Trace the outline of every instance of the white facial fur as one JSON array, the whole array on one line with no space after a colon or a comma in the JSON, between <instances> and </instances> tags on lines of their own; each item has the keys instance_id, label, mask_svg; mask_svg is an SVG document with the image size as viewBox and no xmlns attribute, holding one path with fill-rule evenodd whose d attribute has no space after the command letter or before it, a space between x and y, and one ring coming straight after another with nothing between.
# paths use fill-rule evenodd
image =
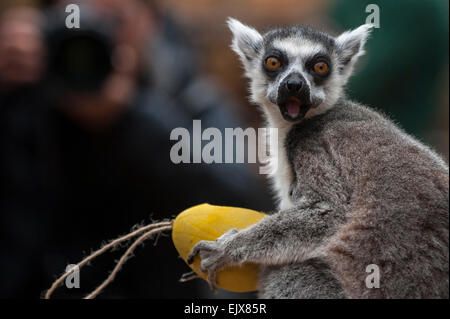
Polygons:
<instances>
[{"instance_id":1,"label":"white facial fur","mask_svg":"<svg viewBox=\"0 0 450 319\"><path fill-rule=\"evenodd\" d=\"M324 85L315 85L311 74L304 69L304 59L320 52L328 52L322 43L313 41L300 35L273 39L271 45L287 54L289 61L289 66L275 83L266 78L262 66L262 60L264 53L264 37L256 30L234 19L230 18L228 22L229 27L233 34L232 48L240 57L245 69L245 74L251 81L250 93L252 101L263 106L268 103L274 104L278 90L278 86L287 75L294 71L300 72L307 81L313 100L319 102L316 108L309 111L307 117L322 113L333 106L342 93L342 89L350 76L356 61L364 52L363 48L372 26L367 24L352 31L348 31L335 38L335 50L327 53L331 55L333 70Z\"/></svg>"},{"instance_id":2,"label":"white facial fur","mask_svg":"<svg viewBox=\"0 0 450 319\"><path fill-rule=\"evenodd\" d=\"M364 25L352 31L345 32L334 39L334 48L328 49L319 41L315 42L307 37L303 37L301 31L288 37L275 37L269 44L264 40L268 33L263 36L253 28L249 27L234 19L230 18L228 22L229 27L233 34L232 49L239 55L245 70L245 74L250 80L250 95L251 101L261 106L266 116L268 126L278 128L278 150L270 154L278 154L277 161L272 161L271 166L277 163L279 167L272 167L272 176L273 186L277 193L280 209L287 209L293 205L289 195L289 191L294 177L288 161L284 143L286 136L294 123L285 120L276 104L279 86L283 79L294 71L302 74L305 79L310 90L311 98L315 106L306 113L305 118L310 118L331 109L343 93L343 88L351 74L356 60L364 53L363 46L371 30L371 25ZM262 67L265 50L267 44L281 51L288 56L289 63L285 70L273 80L268 78ZM330 75L323 83L316 85L312 76L304 67L306 59L320 52L326 52L331 60L332 68Z\"/></svg>"},{"instance_id":3,"label":"white facial fur","mask_svg":"<svg viewBox=\"0 0 450 319\"><path fill-rule=\"evenodd\" d=\"M279 86L288 75L294 72L302 74L307 83L306 83L310 89L311 99L317 107L309 110L305 117L305 119L324 112L332 106L336 102L340 95L342 90L342 85L339 85L341 82L339 77L333 74L328 81L330 85L315 85L313 77L305 68L305 58L313 56L318 53L326 51L325 46L319 43L315 43L309 40L296 38L290 37L292 38L278 39L273 42L273 47L281 51L286 53L290 62L288 67L280 77L279 81L269 84L267 91L271 101L275 101Z\"/></svg>"}]
</instances>

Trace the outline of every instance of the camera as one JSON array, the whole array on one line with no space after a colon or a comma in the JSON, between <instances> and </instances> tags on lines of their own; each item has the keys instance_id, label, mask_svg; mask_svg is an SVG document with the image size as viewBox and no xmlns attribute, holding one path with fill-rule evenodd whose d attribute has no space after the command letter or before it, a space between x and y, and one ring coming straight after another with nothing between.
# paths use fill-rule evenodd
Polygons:
<instances>
[{"instance_id":1,"label":"camera","mask_svg":"<svg viewBox=\"0 0 450 319\"><path fill-rule=\"evenodd\" d=\"M46 78L49 85L56 94L70 93L88 93L98 91L112 71L112 53L114 45L114 31L116 23L112 19L101 15L89 6L80 6L80 23L79 28L68 28L66 21L68 15L62 6L55 8L47 13L47 24L44 31L48 53L47 74Z\"/></svg>"}]
</instances>

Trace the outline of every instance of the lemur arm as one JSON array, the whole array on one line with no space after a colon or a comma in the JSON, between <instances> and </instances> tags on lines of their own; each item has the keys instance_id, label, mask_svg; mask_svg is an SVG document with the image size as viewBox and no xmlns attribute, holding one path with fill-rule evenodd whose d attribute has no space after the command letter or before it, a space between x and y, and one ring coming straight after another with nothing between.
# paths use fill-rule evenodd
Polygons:
<instances>
[{"instance_id":1,"label":"lemur arm","mask_svg":"<svg viewBox=\"0 0 450 319\"><path fill-rule=\"evenodd\" d=\"M306 206L299 206L265 217L258 223L240 231L234 229L226 233L215 241L201 241L195 245L188 257L188 262L192 262L195 255L199 254L202 259L200 267L201 272L208 272L208 280L213 288L215 288L215 275L216 271L227 266L241 264L245 262L252 262L262 264L282 264L292 262L300 262L312 258L320 256L321 248L330 236L335 232L336 226L342 222L343 215L338 210L334 209L322 202L318 202Z\"/></svg>"}]
</instances>

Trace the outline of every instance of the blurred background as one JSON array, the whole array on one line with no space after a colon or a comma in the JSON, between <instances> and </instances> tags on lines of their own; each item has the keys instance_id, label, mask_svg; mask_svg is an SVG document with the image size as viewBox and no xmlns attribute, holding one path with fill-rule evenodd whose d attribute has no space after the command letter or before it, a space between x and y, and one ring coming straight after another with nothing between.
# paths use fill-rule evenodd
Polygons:
<instances>
[{"instance_id":1,"label":"blurred background","mask_svg":"<svg viewBox=\"0 0 450 319\"><path fill-rule=\"evenodd\" d=\"M258 175L258 166L243 164L172 164L168 155L174 142L169 139L171 129L178 127L192 128L192 119L202 119L202 127L262 127L260 114L256 107L247 102L247 84L237 59L229 47L231 37L225 23L227 17L232 16L262 31L277 25L306 24L337 34L365 23L367 5L373 3L380 7L380 25L367 44L367 52L347 88L348 97L385 112L408 132L433 147L448 160L449 153L448 38L448 0L419 1L309 0L227 0L157 0L23 1L1 0L0 8L0 298L39 298L68 264L76 263L102 242L126 233L136 224L173 217L186 208L203 202L271 211L274 204L264 175ZM169 238L160 238L155 247L150 243L138 249L113 283L99 298L180 298L253 297L253 294L235 295L221 291L217 294L211 294L206 283L198 280L180 284L177 279L190 268L179 258ZM81 297L102 282L122 252L118 251L98 259L81 271L81 287L77 289L60 288L54 296L65 298ZM79 4L81 9L81 26L79 30L65 28L65 6L69 3Z\"/></svg>"}]
</instances>

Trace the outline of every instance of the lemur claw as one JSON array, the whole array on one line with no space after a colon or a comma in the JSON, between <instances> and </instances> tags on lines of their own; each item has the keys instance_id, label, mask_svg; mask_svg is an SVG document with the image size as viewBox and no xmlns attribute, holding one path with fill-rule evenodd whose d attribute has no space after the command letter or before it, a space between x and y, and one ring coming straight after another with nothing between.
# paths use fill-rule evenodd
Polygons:
<instances>
[{"instance_id":1,"label":"lemur claw","mask_svg":"<svg viewBox=\"0 0 450 319\"><path fill-rule=\"evenodd\" d=\"M196 255L199 255L201 259L199 270L203 273L208 273L207 280L212 290L217 291L216 275L217 271L232 264L233 260L226 250L226 243L238 232L236 229L232 229L220 237L215 241L199 241L192 249L187 258L187 263L192 264Z\"/></svg>"},{"instance_id":2,"label":"lemur claw","mask_svg":"<svg viewBox=\"0 0 450 319\"><path fill-rule=\"evenodd\" d=\"M190 272L182 274L179 280L179 282L185 282L189 281L193 279L199 278L197 274L193 271L190 271Z\"/></svg>"},{"instance_id":3,"label":"lemur claw","mask_svg":"<svg viewBox=\"0 0 450 319\"><path fill-rule=\"evenodd\" d=\"M192 264L194 261L195 256L198 255L203 259L202 255L206 252L211 250L213 249L212 244L216 242L206 241L199 241L192 249L187 258L187 262L188 264Z\"/></svg>"},{"instance_id":4,"label":"lemur claw","mask_svg":"<svg viewBox=\"0 0 450 319\"><path fill-rule=\"evenodd\" d=\"M217 283L216 272L214 271L208 271L208 275L207 280L209 284L211 291L215 293L217 290Z\"/></svg>"}]
</instances>

